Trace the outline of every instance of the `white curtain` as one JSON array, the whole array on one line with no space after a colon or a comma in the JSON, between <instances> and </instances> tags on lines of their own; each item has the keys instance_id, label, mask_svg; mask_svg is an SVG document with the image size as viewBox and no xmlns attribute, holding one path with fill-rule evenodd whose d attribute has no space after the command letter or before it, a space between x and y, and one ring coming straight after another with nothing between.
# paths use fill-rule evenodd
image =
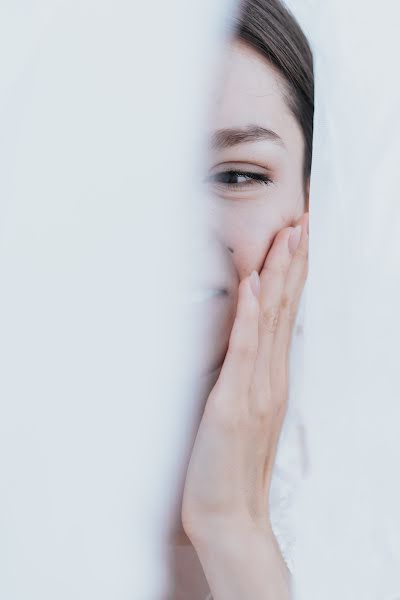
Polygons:
<instances>
[{"instance_id":1,"label":"white curtain","mask_svg":"<svg viewBox=\"0 0 400 600\"><path fill-rule=\"evenodd\" d=\"M398 341L400 328L400 208L399 197L400 121L399 117L400 83L398 72L400 7L396 1L293 0L288 2L311 40L315 58L316 94L314 153L310 205L310 266L305 305L303 386L296 399L301 408L307 455L306 476L296 495L294 516L296 536L293 559L296 585L296 599L395 600L400 597L400 440L399 436L400 398Z\"/></svg>"},{"instance_id":2,"label":"white curtain","mask_svg":"<svg viewBox=\"0 0 400 600\"><path fill-rule=\"evenodd\" d=\"M5 600L158 599L165 595L169 576L162 545L168 533L169 519L176 502L174 485L187 437L185 424L195 409L183 393L186 355L178 299L190 273L182 249L186 247L191 214L188 194L197 173L200 122L204 123L209 84L214 67L225 4L211 1L132 2L125 0L4 0L0 6L0 459L0 597Z\"/></svg>"}]
</instances>

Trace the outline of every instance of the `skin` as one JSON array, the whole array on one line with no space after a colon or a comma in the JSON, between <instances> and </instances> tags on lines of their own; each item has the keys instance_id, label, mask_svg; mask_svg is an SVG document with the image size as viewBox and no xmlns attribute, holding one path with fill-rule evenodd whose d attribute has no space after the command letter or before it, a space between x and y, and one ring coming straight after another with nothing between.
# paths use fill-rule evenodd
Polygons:
<instances>
[{"instance_id":1,"label":"skin","mask_svg":"<svg viewBox=\"0 0 400 600\"><path fill-rule=\"evenodd\" d=\"M224 322L224 328L217 344L213 338L208 354L208 367L220 368L226 352L237 304L238 283L254 269L260 271L275 236L281 228L297 223L302 214L308 210L308 190L304 189L302 165L304 150L303 134L284 97L285 83L281 76L266 60L249 46L237 40L228 46L222 81L213 104L215 109L210 118L209 140L218 131L227 128L244 128L250 125L257 125L273 131L281 138L282 144L269 140L256 140L221 149L210 149L207 197L205 209L220 252L225 254L226 264L221 260L221 279L228 293L219 300L220 307L207 306L209 312L220 310L217 321L213 321L214 331L218 329L218 322ZM238 168L271 177L272 183L267 184L242 177L233 179L238 184L229 186L223 183L223 172Z\"/></svg>"},{"instance_id":2,"label":"skin","mask_svg":"<svg viewBox=\"0 0 400 600\"><path fill-rule=\"evenodd\" d=\"M288 358L293 325L308 270L308 188L303 181L304 140L300 126L288 106L285 96L285 82L272 65L249 46L236 39L228 45L222 81L215 99L209 134L211 142L207 179L207 211L214 242L219 253L221 293L204 304L209 319L208 330L215 332L204 358L204 377L209 386L203 413L189 461L183 493L181 517L183 528L199 559L214 600L269 599L277 600L289 598L289 575L272 531L268 513L268 497L277 444L285 414L288 391ZM222 134L221 130L234 128L260 132L260 128L272 131L274 135L255 139ZM268 178L267 182L225 172L239 171L259 174Z\"/></svg>"}]
</instances>

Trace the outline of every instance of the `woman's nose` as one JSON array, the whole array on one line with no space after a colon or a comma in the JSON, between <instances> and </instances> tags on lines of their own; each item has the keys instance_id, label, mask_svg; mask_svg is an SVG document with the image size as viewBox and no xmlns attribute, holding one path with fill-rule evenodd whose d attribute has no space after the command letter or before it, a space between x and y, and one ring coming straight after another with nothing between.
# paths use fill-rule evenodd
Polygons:
<instances>
[{"instance_id":1,"label":"woman's nose","mask_svg":"<svg viewBox=\"0 0 400 600\"><path fill-rule=\"evenodd\" d=\"M232 258L233 254L232 249L228 247L217 231L212 228L199 228L190 239L188 250L188 258L190 267L190 282L192 285L211 289L230 290L237 285L237 273Z\"/></svg>"},{"instance_id":2,"label":"woman's nose","mask_svg":"<svg viewBox=\"0 0 400 600\"><path fill-rule=\"evenodd\" d=\"M226 223L224 228L222 211L218 209L214 198L205 193L200 196L200 201L196 206L195 217L192 222L193 228L190 237L189 249L190 257L190 264L199 264L199 270L193 274L193 281L215 286L226 289L231 289L238 285L238 277L233 260L234 250L232 243L228 238Z\"/></svg>"}]
</instances>

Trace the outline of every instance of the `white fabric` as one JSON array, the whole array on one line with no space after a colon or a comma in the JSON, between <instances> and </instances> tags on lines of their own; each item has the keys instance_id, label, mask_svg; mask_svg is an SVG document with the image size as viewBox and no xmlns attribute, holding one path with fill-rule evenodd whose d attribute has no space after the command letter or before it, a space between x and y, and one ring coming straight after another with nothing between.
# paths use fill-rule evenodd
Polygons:
<instances>
[{"instance_id":1,"label":"white fabric","mask_svg":"<svg viewBox=\"0 0 400 600\"><path fill-rule=\"evenodd\" d=\"M400 418L398 365L400 286L399 280L400 246L399 162L400 152L399 128L400 82L398 71L400 9L397 2L387 0L379 3L369 0L294 0L288 1L310 38L315 55L316 99L314 154L310 206L310 265L304 326L304 372L296 403L300 408L308 464L307 475L302 486L297 486L299 470L295 467L288 474L284 485L297 490L291 518L294 524L291 558L295 581L296 599L393 600L400 597L400 486L398 478L400 459L399 422ZM290 448L282 449L277 465Z\"/></svg>"},{"instance_id":2,"label":"white fabric","mask_svg":"<svg viewBox=\"0 0 400 600\"><path fill-rule=\"evenodd\" d=\"M0 441L0 597L5 600L157 600L166 592L168 575L162 545L175 498L177 471L181 466L188 414L194 410L181 388L186 369L176 302L187 266L182 251L187 228L188 190L193 187L198 130L193 124L203 123L206 103L224 2L179 0L151 2L124 0L2 0L0 7Z\"/></svg>"},{"instance_id":3,"label":"white fabric","mask_svg":"<svg viewBox=\"0 0 400 600\"><path fill-rule=\"evenodd\" d=\"M290 354L289 373L289 394L287 411L280 438L270 491L270 506L272 526L287 566L293 572L293 558L295 539L293 515L297 492L306 473L307 461L307 450L304 426L299 401L301 394L303 382L304 336L304 323L307 292L308 287L306 283L300 303L294 327Z\"/></svg>"}]
</instances>

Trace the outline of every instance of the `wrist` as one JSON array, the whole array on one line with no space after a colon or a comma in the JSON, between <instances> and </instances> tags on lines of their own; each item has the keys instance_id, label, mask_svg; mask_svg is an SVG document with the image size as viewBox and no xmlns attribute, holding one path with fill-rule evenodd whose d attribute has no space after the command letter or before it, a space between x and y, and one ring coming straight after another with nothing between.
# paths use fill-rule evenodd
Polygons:
<instances>
[{"instance_id":1,"label":"wrist","mask_svg":"<svg viewBox=\"0 0 400 600\"><path fill-rule=\"evenodd\" d=\"M188 530L185 530L193 546L199 551L206 551L209 549L217 550L218 548L223 552L234 548L244 540L257 543L263 539L267 545L271 544L278 548L272 528L268 520L256 523L248 515L225 518L219 517L198 522Z\"/></svg>"},{"instance_id":2,"label":"wrist","mask_svg":"<svg viewBox=\"0 0 400 600\"><path fill-rule=\"evenodd\" d=\"M193 544L195 548L214 597L219 600L241 600L245 598L268 600L287 600L289 596L290 573L283 559L277 543L272 531L258 528L254 525L241 523L231 527L220 523L207 532Z\"/></svg>"}]
</instances>

